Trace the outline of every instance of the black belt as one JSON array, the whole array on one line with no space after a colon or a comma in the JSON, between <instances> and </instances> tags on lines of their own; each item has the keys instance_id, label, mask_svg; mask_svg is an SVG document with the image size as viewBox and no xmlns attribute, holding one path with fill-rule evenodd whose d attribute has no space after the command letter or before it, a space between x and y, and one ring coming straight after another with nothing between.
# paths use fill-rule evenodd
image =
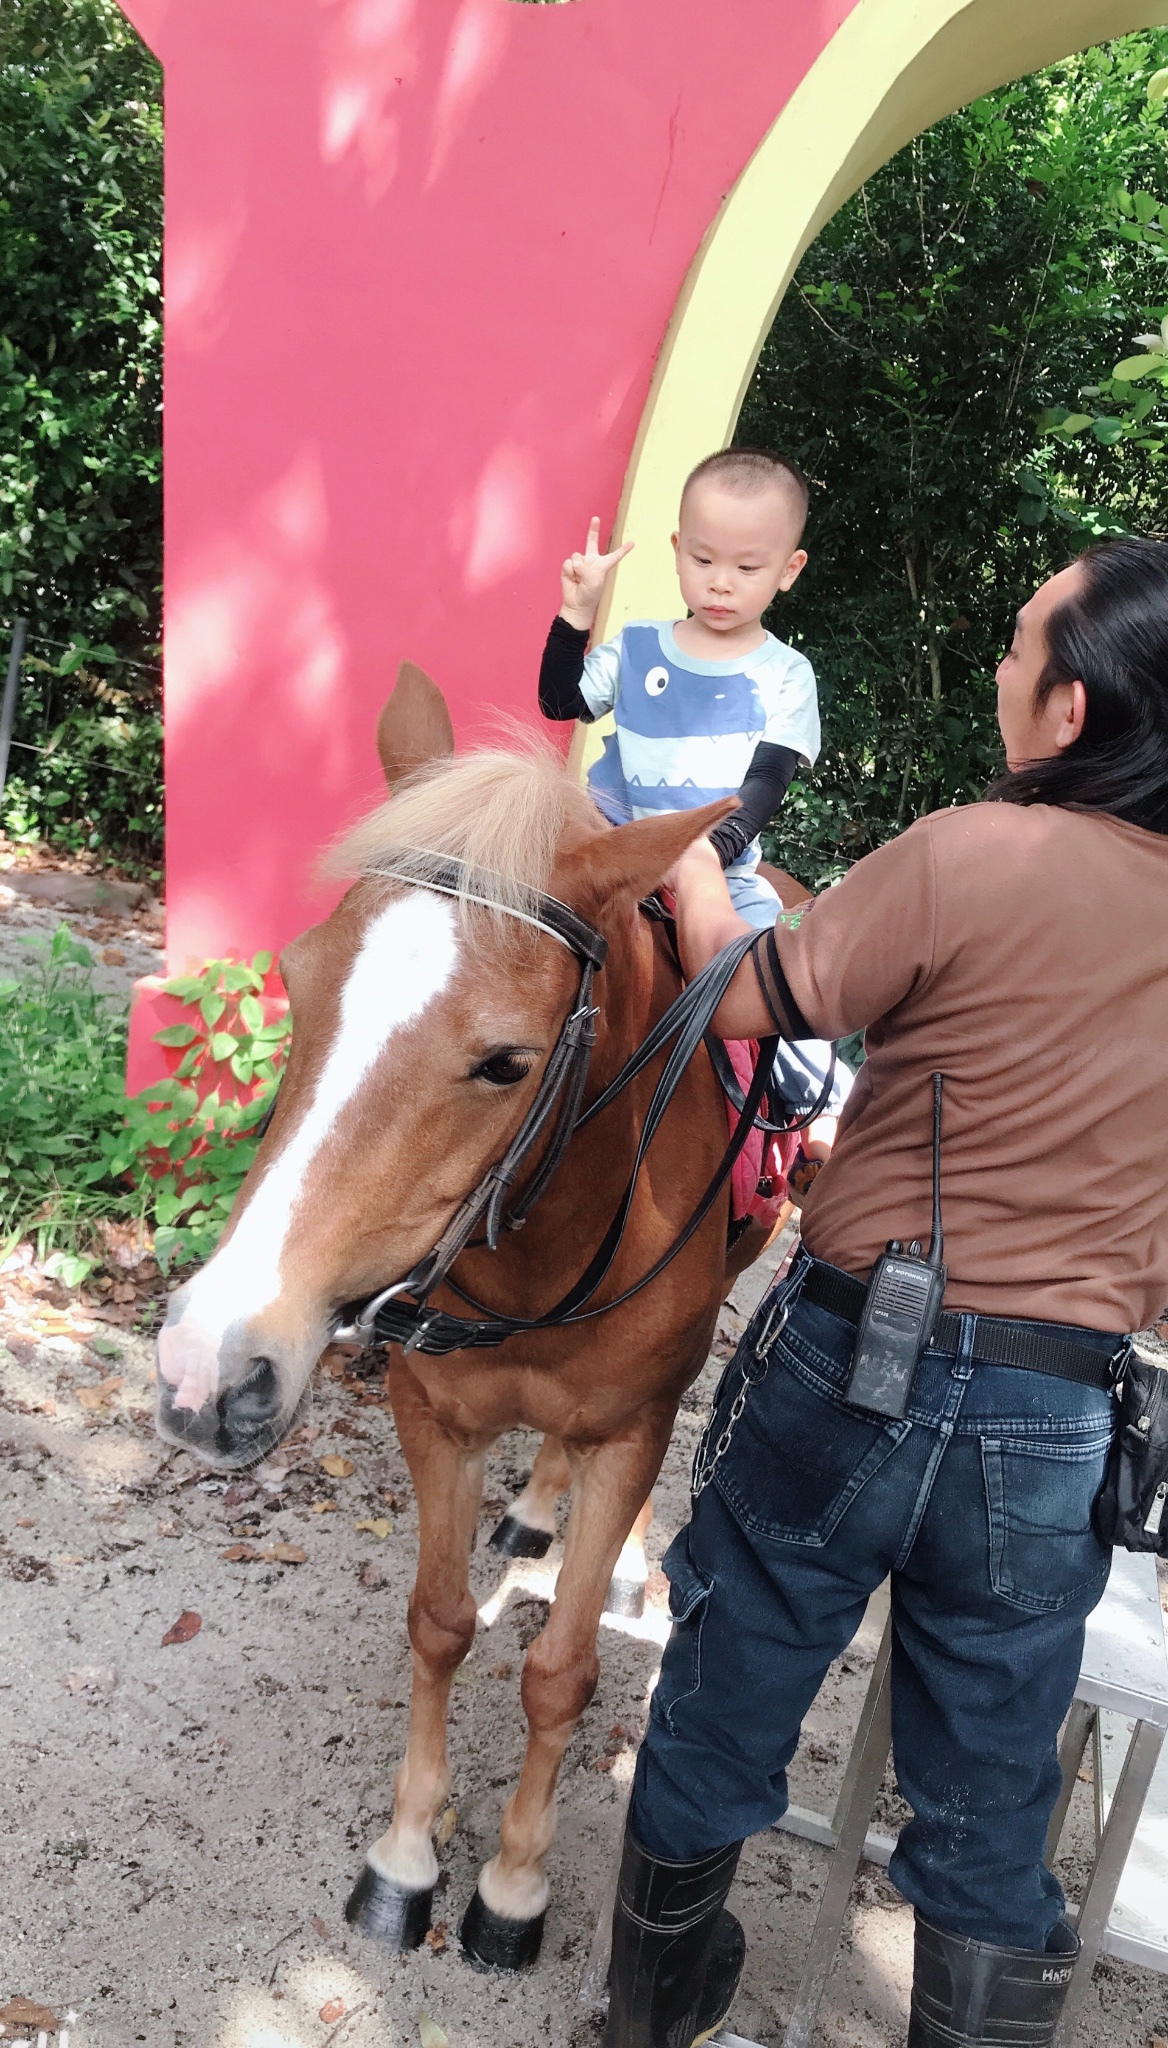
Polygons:
<instances>
[{"instance_id":1,"label":"black belt","mask_svg":"<svg viewBox=\"0 0 1168 2048\"><path fill-rule=\"evenodd\" d=\"M1115 1362L1127 1344L1126 1337L1115 1337L1115 1352L1110 1356L1062 1332L1066 1326L976 1316L972 1360L1037 1371L1108 1391L1113 1386ZM812 1258L798 1297L853 1324L858 1324L867 1291L865 1284L844 1271ZM960 1349L963 1316L944 1312L939 1317L929 1349L954 1354Z\"/></svg>"}]
</instances>

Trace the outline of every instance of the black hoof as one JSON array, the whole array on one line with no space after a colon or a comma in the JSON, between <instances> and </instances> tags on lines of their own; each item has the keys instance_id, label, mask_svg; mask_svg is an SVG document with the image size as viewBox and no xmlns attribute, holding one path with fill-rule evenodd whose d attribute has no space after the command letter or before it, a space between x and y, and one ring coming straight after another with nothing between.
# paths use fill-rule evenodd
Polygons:
<instances>
[{"instance_id":1,"label":"black hoof","mask_svg":"<svg viewBox=\"0 0 1168 2048\"><path fill-rule=\"evenodd\" d=\"M403 1951L415 1949L422 1944L431 1924L433 1889L411 1890L397 1884L366 1863L345 1907L345 1919L368 1936Z\"/></svg>"},{"instance_id":2,"label":"black hoof","mask_svg":"<svg viewBox=\"0 0 1168 2048\"><path fill-rule=\"evenodd\" d=\"M489 1547L501 1555L514 1558L541 1559L547 1554L553 1539L550 1533L530 1527L508 1512L493 1531L489 1539Z\"/></svg>"},{"instance_id":3,"label":"black hoof","mask_svg":"<svg viewBox=\"0 0 1168 2048\"><path fill-rule=\"evenodd\" d=\"M529 1920L514 1920L498 1916L485 1904L476 1888L462 1921L459 1933L460 1942L468 1960L479 1972L491 1969L519 1970L534 1964L540 1952L545 1917L542 1913Z\"/></svg>"},{"instance_id":4,"label":"black hoof","mask_svg":"<svg viewBox=\"0 0 1168 2048\"><path fill-rule=\"evenodd\" d=\"M621 1618L639 1619L643 1616L645 1601L645 1581L640 1579L622 1579L614 1576L609 1585L604 1604L604 1612Z\"/></svg>"}]
</instances>

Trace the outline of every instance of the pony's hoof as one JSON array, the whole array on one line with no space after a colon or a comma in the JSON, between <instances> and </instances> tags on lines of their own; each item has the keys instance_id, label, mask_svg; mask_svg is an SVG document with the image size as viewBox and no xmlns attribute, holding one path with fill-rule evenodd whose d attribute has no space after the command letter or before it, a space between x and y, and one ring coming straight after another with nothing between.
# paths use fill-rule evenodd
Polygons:
<instances>
[{"instance_id":1,"label":"pony's hoof","mask_svg":"<svg viewBox=\"0 0 1168 2048\"><path fill-rule=\"evenodd\" d=\"M367 1862L344 1908L346 1920L366 1935L402 1951L415 1949L422 1944L431 1924L433 1889L412 1890L395 1883Z\"/></svg>"},{"instance_id":2,"label":"pony's hoof","mask_svg":"<svg viewBox=\"0 0 1168 2048\"><path fill-rule=\"evenodd\" d=\"M603 1612L624 1619L639 1620L643 1617L645 1601L645 1580L637 1578L623 1578L614 1575L609 1585L604 1604Z\"/></svg>"},{"instance_id":3,"label":"pony's hoof","mask_svg":"<svg viewBox=\"0 0 1168 2048\"><path fill-rule=\"evenodd\" d=\"M528 1920L514 1920L497 1915L487 1906L476 1888L462 1921L459 1936L464 1953L473 1967L481 1972L490 1969L518 1970L533 1965L540 1952L545 1916L544 1912Z\"/></svg>"},{"instance_id":4,"label":"pony's hoof","mask_svg":"<svg viewBox=\"0 0 1168 2048\"><path fill-rule=\"evenodd\" d=\"M504 1556L527 1559L541 1559L547 1554L553 1540L551 1533L530 1527L508 1512L497 1525L489 1539L489 1548Z\"/></svg>"}]
</instances>

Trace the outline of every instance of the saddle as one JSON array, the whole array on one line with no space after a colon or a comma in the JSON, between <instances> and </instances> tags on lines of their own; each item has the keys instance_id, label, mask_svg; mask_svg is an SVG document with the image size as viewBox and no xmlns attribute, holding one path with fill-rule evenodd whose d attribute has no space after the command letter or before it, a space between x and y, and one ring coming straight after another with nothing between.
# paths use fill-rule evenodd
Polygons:
<instances>
[{"instance_id":1,"label":"saddle","mask_svg":"<svg viewBox=\"0 0 1168 2048\"><path fill-rule=\"evenodd\" d=\"M731 1178L731 1227L736 1236L748 1221L758 1222L768 1233L775 1228L786 1205L793 1199L788 1177L801 1154L801 1132L770 1132L754 1125L733 1167ZM759 1046L756 1040L724 1041L724 1050L742 1092L749 1087L759 1056ZM741 1107L741 1094L737 1104L724 1088L726 1110L730 1132L735 1130Z\"/></svg>"}]
</instances>

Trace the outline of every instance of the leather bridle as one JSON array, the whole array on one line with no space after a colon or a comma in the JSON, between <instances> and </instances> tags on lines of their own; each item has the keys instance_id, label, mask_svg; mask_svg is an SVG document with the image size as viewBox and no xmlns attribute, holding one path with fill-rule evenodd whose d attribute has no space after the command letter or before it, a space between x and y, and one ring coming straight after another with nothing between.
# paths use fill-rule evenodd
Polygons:
<instances>
[{"instance_id":1,"label":"leather bridle","mask_svg":"<svg viewBox=\"0 0 1168 2048\"><path fill-rule=\"evenodd\" d=\"M684 1074L756 933L736 939L686 985L598 1098L580 1114L595 1037L594 975L604 965L608 943L600 932L553 896L536 894L526 910L472 891L465 863L406 852L364 871L371 878L402 881L518 918L566 946L580 962L580 983L531 1103L507 1149L460 1205L434 1246L403 1278L343 1310L333 1338L399 1344L404 1350L442 1356L453 1350L496 1346L512 1335L571 1327L614 1310L652 1283L686 1245L713 1207L760 1113L779 1039L761 1040L753 1078L741 1101L737 1124L717 1169L683 1228L645 1274L615 1298L597 1305L594 1300L620 1249L645 1155ZM460 1253L474 1245L497 1249L501 1230L518 1230L555 1174L574 1134L599 1115L673 1041L648 1107L631 1169L614 1217L585 1271L552 1308L536 1318L505 1315L475 1300L449 1275ZM454 1291L474 1314L467 1318L428 1306L428 1296L441 1284ZM509 1200L524 1163L550 1122L553 1126L543 1156L518 1195Z\"/></svg>"}]
</instances>

